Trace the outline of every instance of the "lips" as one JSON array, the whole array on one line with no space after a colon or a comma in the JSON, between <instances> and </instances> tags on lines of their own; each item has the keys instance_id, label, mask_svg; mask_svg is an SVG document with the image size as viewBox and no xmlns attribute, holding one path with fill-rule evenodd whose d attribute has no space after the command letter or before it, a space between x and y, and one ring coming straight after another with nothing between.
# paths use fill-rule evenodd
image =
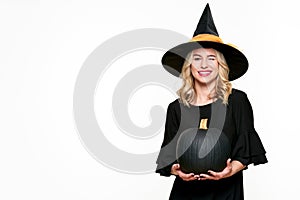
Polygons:
<instances>
[{"instance_id":1,"label":"lips","mask_svg":"<svg viewBox=\"0 0 300 200\"><path fill-rule=\"evenodd\" d=\"M198 74L203 77L209 76L212 72L211 70L200 70L202 71L198 71Z\"/></svg>"}]
</instances>

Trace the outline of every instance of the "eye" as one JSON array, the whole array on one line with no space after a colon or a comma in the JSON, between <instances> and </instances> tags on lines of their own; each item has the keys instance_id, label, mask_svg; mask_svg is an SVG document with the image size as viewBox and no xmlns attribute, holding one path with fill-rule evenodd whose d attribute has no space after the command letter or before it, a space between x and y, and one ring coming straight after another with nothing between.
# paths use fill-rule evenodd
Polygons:
<instances>
[{"instance_id":1,"label":"eye","mask_svg":"<svg viewBox=\"0 0 300 200\"><path fill-rule=\"evenodd\" d=\"M208 60L215 61L216 59L216 58L211 56L211 57L208 58Z\"/></svg>"},{"instance_id":2,"label":"eye","mask_svg":"<svg viewBox=\"0 0 300 200\"><path fill-rule=\"evenodd\" d=\"M193 60L197 61L201 60L201 57L194 57Z\"/></svg>"}]
</instances>

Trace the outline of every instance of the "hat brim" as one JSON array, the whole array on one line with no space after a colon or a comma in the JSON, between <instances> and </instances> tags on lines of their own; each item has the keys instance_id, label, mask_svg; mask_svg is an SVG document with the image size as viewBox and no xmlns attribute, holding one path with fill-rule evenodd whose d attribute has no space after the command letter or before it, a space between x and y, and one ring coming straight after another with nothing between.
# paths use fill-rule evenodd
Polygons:
<instances>
[{"instance_id":1,"label":"hat brim","mask_svg":"<svg viewBox=\"0 0 300 200\"><path fill-rule=\"evenodd\" d=\"M248 69L248 61L244 54L240 51L234 47L223 43L208 41L193 41L191 42L183 43L171 49L164 54L162 58L162 63L164 68L170 73L175 76L179 77L185 60L187 55L192 51L199 48L212 48L222 53L226 60L227 64L229 68L229 80L232 81L244 75Z\"/></svg>"}]
</instances>

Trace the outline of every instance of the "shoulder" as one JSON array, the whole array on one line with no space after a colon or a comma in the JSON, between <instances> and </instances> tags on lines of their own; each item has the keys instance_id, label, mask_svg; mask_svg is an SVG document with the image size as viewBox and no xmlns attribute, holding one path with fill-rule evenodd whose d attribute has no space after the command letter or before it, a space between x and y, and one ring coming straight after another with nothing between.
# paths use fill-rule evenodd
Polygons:
<instances>
[{"instance_id":1,"label":"shoulder","mask_svg":"<svg viewBox=\"0 0 300 200\"><path fill-rule=\"evenodd\" d=\"M178 98L169 103L168 108L168 110L173 110L173 111L178 109L180 107L179 103L180 105L179 98Z\"/></svg>"},{"instance_id":2,"label":"shoulder","mask_svg":"<svg viewBox=\"0 0 300 200\"><path fill-rule=\"evenodd\" d=\"M242 112L243 114L252 113L252 106L248 98L247 94L243 91L237 89L233 89L231 95L230 94L229 104L233 110L233 111L238 113Z\"/></svg>"},{"instance_id":3,"label":"shoulder","mask_svg":"<svg viewBox=\"0 0 300 200\"><path fill-rule=\"evenodd\" d=\"M233 88L231 93L229 97L230 101L235 104L236 103L243 103L248 102L248 98L246 92L244 92L244 91Z\"/></svg>"},{"instance_id":4,"label":"shoulder","mask_svg":"<svg viewBox=\"0 0 300 200\"><path fill-rule=\"evenodd\" d=\"M169 103L169 106L175 106L179 105L179 98L176 99Z\"/></svg>"},{"instance_id":5,"label":"shoulder","mask_svg":"<svg viewBox=\"0 0 300 200\"><path fill-rule=\"evenodd\" d=\"M181 111L180 110L180 101L178 97L177 99L176 99L169 103L169 104L167 108L167 112L173 115L179 116Z\"/></svg>"},{"instance_id":6,"label":"shoulder","mask_svg":"<svg viewBox=\"0 0 300 200\"><path fill-rule=\"evenodd\" d=\"M181 123L180 122L180 115L181 113L180 108L180 104L179 99L176 99L169 103L169 104L167 108L167 121L168 119L177 124Z\"/></svg>"}]
</instances>

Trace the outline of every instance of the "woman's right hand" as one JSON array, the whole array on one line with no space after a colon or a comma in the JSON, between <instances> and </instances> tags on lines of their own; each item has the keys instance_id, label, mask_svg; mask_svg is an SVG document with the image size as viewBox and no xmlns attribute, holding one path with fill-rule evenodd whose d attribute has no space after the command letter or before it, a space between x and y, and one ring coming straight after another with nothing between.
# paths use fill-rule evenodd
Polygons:
<instances>
[{"instance_id":1,"label":"woman's right hand","mask_svg":"<svg viewBox=\"0 0 300 200\"><path fill-rule=\"evenodd\" d=\"M177 175L182 179L185 181L189 181L196 180L199 178L201 177L198 175L193 174L195 173L191 173L187 174L181 171L180 166L179 164L173 164L171 169L171 173L175 175Z\"/></svg>"}]
</instances>

